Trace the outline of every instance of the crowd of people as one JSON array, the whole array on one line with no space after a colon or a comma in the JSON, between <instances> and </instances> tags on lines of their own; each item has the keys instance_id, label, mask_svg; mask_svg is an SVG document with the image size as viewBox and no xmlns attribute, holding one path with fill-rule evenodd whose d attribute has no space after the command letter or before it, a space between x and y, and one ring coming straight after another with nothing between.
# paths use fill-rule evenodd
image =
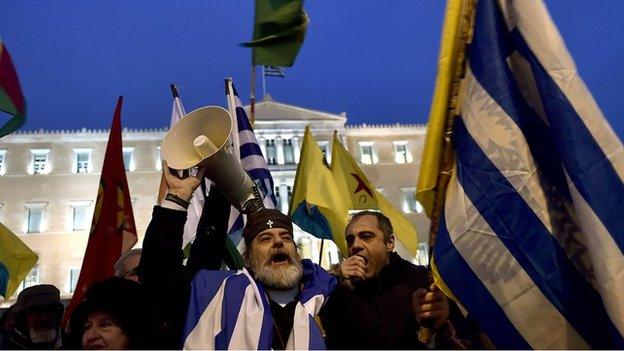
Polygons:
<instances>
[{"instance_id":1,"label":"crowd of people","mask_svg":"<svg viewBox=\"0 0 624 351\"><path fill-rule=\"evenodd\" d=\"M378 211L362 211L353 215L345 229L349 256L330 271L299 255L293 236L293 225L289 217L274 209L262 209L249 215L243 231L245 250L243 255L244 269L227 271L223 266L235 266L226 248L226 236L230 205L215 186L211 187L187 260L181 250L188 205L200 181L197 177L172 175L165 163L163 171L170 195L154 208L142 247L126 252L114 266L115 277L90 286L83 301L75 308L66 325L62 326L64 309L57 287L45 284L33 286L21 291L15 303L0 318L0 349L321 349L465 349L486 347L482 333L434 283L429 270L406 261L394 252L395 238L390 220Z\"/></svg>"}]
</instances>

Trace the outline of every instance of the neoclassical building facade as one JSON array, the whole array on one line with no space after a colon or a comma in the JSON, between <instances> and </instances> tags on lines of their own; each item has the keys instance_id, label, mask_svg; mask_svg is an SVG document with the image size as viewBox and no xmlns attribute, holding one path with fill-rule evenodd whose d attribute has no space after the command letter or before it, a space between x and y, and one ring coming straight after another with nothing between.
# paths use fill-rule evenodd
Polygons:
<instances>
[{"instance_id":1,"label":"neoclassical building facade","mask_svg":"<svg viewBox=\"0 0 624 351\"><path fill-rule=\"evenodd\" d=\"M83 130L30 131L18 132L0 139L0 221L15 233L39 255L39 260L20 288L41 283L56 284L64 298L70 298L77 281L88 236L108 135L108 130ZM330 162L332 141L334 129L374 186L405 214L419 232L420 251L414 261L424 264L427 260L426 251L429 222L413 196L425 137L425 127L421 125L348 125L346 113L334 114L281 103L268 97L256 105L255 133L273 176L279 209L287 213L305 127L309 125ZM161 173L160 146L166 131L165 129L124 130L122 135L124 159L139 239L136 247L140 247L156 201ZM326 242L320 255L320 241L297 228L295 235L304 256L327 267L340 261L335 245Z\"/></svg>"}]
</instances>

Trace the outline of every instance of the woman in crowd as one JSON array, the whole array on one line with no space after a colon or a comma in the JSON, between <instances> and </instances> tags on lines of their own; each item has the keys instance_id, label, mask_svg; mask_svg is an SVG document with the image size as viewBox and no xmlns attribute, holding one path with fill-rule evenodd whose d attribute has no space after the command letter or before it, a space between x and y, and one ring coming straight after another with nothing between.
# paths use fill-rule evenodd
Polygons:
<instances>
[{"instance_id":1,"label":"woman in crowd","mask_svg":"<svg viewBox=\"0 0 624 351\"><path fill-rule=\"evenodd\" d=\"M70 320L70 335L66 346L71 348L94 349L142 349L149 348L148 339L150 316L150 309L145 300L145 294L141 285L135 282L115 277L93 285L87 292L85 300L77 306Z\"/></svg>"}]
</instances>

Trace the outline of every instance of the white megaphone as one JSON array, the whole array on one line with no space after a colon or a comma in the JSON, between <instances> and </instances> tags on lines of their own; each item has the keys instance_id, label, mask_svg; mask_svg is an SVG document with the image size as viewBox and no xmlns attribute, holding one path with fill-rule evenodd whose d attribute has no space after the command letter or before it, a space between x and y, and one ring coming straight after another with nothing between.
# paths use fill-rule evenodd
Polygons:
<instances>
[{"instance_id":1,"label":"white megaphone","mask_svg":"<svg viewBox=\"0 0 624 351\"><path fill-rule=\"evenodd\" d=\"M195 167L206 168L205 176L213 181L226 198L240 211L246 213L254 212L263 207L263 202L255 184L244 170L229 140L232 130L232 117L226 109L218 106L208 106L194 110L178 121L167 133L164 138L161 149L162 159L166 161L169 167L175 170L187 170Z\"/></svg>"}]
</instances>

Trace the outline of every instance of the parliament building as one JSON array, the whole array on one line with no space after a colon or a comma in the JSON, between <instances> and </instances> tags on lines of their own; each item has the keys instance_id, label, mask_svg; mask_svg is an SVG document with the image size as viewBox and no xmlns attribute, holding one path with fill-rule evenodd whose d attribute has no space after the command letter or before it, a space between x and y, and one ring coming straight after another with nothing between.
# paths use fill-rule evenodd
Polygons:
<instances>
[{"instance_id":1,"label":"parliament building","mask_svg":"<svg viewBox=\"0 0 624 351\"><path fill-rule=\"evenodd\" d=\"M19 289L44 282L60 288L62 299L71 297L78 278L87 241L108 137L108 130L53 130L19 131L0 139L0 221L23 240L40 257L37 263ZM277 102L268 96L256 106L255 133L273 176L279 209L287 214L305 128L308 124L330 163L332 140L334 130L375 187L413 223L419 234L419 250L414 262L426 265L429 222L414 195L426 130L425 126L415 124L349 125L346 112L334 114ZM167 129L124 129L122 136L124 160L139 240L136 247L140 247L156 201L161 175L160 146ZM297 228L295 235L302 257L309 258L327 268L339 262L339 254L334 244L325 242L322 255L320 241ZM2 305L15 301L16 294Z\"/></svg>"}]
</instances>

